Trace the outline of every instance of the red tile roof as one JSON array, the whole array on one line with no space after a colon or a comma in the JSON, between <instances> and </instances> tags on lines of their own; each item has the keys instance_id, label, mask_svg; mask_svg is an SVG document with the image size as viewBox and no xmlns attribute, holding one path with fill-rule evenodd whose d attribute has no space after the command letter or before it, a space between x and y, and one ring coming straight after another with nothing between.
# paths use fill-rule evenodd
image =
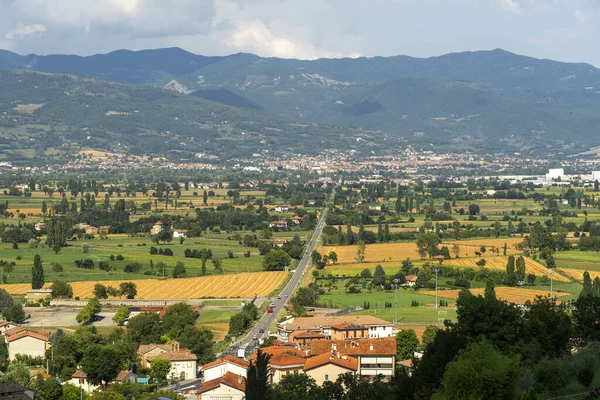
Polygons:
<instances>
[{"instance_id":1,"label":"red tile roof","mask_svg":"<svg viewBox=\"0 0 600 400\"><path fill-rule=\"evenodd\" d=\"M45 333L34 331L28 330L24 330L17 333L11 335L6 338L7 342L12 342L20 339L26 337L30 337L47 342L49 341L49 335Z\"/></svg>"},{"instance_id":2,"label":"red tile roof","mask_svg":"<svg viewBox=\"0 0 600 400\"><path fill-rule=\"evenodd\" d=\"M87 375L83 370L79 369L72 375L72 378L87 378Z\"/></svg>"},{"instance_id":3,"label":"red tile roof","mask_svg":"<svg viewBox=\"0 0 600 400\"><path fill-rule=\"evenodd\" d=\"M235 374L231 372L226 372L226 374L222 377L207 381L203 383L201 387L197 390L196 394L201 394L209 391L221 386L221 385L225 385L238 390L245 393L246 385L246 379L242 376Z\"/></svg>"},{"instance_id":4,"label":"red tile roof","mask_svg":"<svg viewBox=\"0 0 600 400\"><path fill-rule=\"evenodd\" d=\"M396 355L396 341L394 337L390 338L367 339L349 340L314 340L311 344L311 354L317 354L330 353L333 348L332 344L335 344L335 350L352 356L377 355Z\"/></svg>"},{"instance_id":5,"label":"red tile roof","mask_svg":"<svg viewBox=\"0 0 600 400\"><path fill-rule=\"evenodd\" d=\"M130 374L134 374L133 373L132 371L120 371L116 377L115 377L114 381L120 382L127 378Z\"/></svg>"},{"instance_id":6,"label":"red tile roof","mask_svg":"<svg viewBox=\"0 0 600 400\"><path fill-rule=\"evenodd\" d=\"M304 372L325 365L330 364L334 364L343 368L353 371L358 371L358 359L348 356L343 356L339 354L334 355L330 352L328 353L324 353L310 358L306 360L304 367Z\"/></svg>"},{"instance_id":7,"label":"red tile roof","mask_svg":"<svg viewBox=\"0 0 600 400\"><path fill-rule=\"evenodd\" d=\"M231 355L226 355L226 356L209 363L206 364L202 366L201 370L205 370L228 362L232 364L237 365L243 368L248 368L249 366L249 362L243 359L235 357Z\"/></svg>"}]
</instances>

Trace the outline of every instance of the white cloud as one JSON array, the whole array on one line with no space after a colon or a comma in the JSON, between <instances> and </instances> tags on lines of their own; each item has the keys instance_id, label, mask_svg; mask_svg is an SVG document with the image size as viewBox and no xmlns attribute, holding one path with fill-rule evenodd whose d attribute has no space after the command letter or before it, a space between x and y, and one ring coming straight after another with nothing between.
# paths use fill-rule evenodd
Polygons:
<instances>
[{"instance_id":1,"label":"white cloud","mask_svg":"<svg viewBox=\"0 0 600 400\"><path fill-rule=\"evenodd\" d=\"M514 13L520 13L524 11L524 9L522 5L519 1L515 0L499 0L499 4L501 8L507 11Z\"/></svg>"},{"instance_id":2,"label":"white cloud","mask_svg":"<svg viewBox=\"0 0 600 400\"><path fill-rule=\"evenodd\" d=\"M18 28L8 32L5 34L5 38L9 40L18 39L18 38L44 32L47 30L46 26L39 24L35 24L31 25L25 25L18 27Z\"/></svg>"},{"instance_id":3,"label":"white cloud","mask_svg":"<svg viewBox=\"0 0 600 400\"><path fill-rule=\"evenodd\" d=\"M587 18L586 14L581 10L576 10L574 13L574 17L580 22L585 22Z\"/></svg>"}]
</instances>

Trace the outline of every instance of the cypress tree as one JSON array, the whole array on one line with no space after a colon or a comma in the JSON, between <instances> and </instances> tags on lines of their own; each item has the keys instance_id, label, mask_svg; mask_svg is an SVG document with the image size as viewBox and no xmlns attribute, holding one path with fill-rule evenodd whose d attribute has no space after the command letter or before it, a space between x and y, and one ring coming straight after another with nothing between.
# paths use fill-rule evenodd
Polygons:
<instances>
[{"instance_id":1,"label":"cypress tree","mask_svg":"<svg viewBox=\"0 0 600 400\"><path fill-rule=\"evenodd\" d=\"M36 254L34 258L34 263L32 269L32 289L38 289L42 288L45 282L44 277L44 273L42 265L42 261L40 255Z\"/></svg>"}]
</instances>

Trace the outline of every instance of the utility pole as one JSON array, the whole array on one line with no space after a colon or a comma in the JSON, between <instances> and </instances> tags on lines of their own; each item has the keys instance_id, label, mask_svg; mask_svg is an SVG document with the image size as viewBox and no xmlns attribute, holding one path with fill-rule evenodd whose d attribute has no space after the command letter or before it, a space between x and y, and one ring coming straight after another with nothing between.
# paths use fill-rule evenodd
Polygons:
<instances>
[{"instance_id":1,"label":"utility pole","mask_svg":"<svg viewBox=\"0 0 600 400\"><path fill-rule=\"evenodd\" d=\"M524 284L524 282L525 281L521 280L517 282L517 283L520 288L520 306L522 309L523 305L523 299L522 292Z\"/></svg>"},{"instance_id":2,"label":"utility pole","mask_svg":"<svg viewBox=\"0 0 600 400\"><path fill-rule=\"evenodd\" d=\"M551 283L550 294L550 299L553 300L553 276L554 270L549 268L548 273L550 276Z\"/></svg>"},{"instance_id":3,"label":"utility pole","mask_svg":"<svg viewBox=\"0 0 600 400\"><path fill-rule=\"evenodd\" d=\"M438 293L438 274L440 270L438 267L432 269L436 276L435 287L436 297L436 301L435 308L437 309L439 308Z\"/></svg>"},{"instance_id":4,"label":"utility pole","mask_svg":"<svg viewBox=\"0 0 600 400\"><path fill-rule=\"evenodd\" d=\"M400 279L396 278L392 281L396 284L395 291L395 324L399 323L398 322L398 286L399 280Z\"/></svg>"}]
</instances>

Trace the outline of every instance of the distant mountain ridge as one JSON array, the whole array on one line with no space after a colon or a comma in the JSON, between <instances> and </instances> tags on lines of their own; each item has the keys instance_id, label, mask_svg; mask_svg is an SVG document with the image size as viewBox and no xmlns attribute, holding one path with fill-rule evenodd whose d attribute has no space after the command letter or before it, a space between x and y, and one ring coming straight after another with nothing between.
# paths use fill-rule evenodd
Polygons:
<instances>
[{"instance_id":1,"label":"distant mountain ridge","mask_svg":"<svg viewBox=\"0 0 600 400\"><path fill-rule=\"evenodd\" d=\"M381 140L384 136L421 145L435 145L450 149L472 148L493 151L500 149L537 152L570 153L585 150L595 143L600 131L600 70L587 63L567 63L521 56L500 49L447 54L428 58L415 58L407 56L305 60L266 58L244 53L214 57L196 55L177 48L136 51L120 50L106 54L86 57L57 55L43 56L30 55L24 56L0 50L0 68L24 69L55 73L73 73L107 80L171 90L231 107L231 120L238 121L234 109L262 111L287 121L352 130L378 132ZM286 135L290 143L302 138Z\"/></svg>"}]
</instances>

